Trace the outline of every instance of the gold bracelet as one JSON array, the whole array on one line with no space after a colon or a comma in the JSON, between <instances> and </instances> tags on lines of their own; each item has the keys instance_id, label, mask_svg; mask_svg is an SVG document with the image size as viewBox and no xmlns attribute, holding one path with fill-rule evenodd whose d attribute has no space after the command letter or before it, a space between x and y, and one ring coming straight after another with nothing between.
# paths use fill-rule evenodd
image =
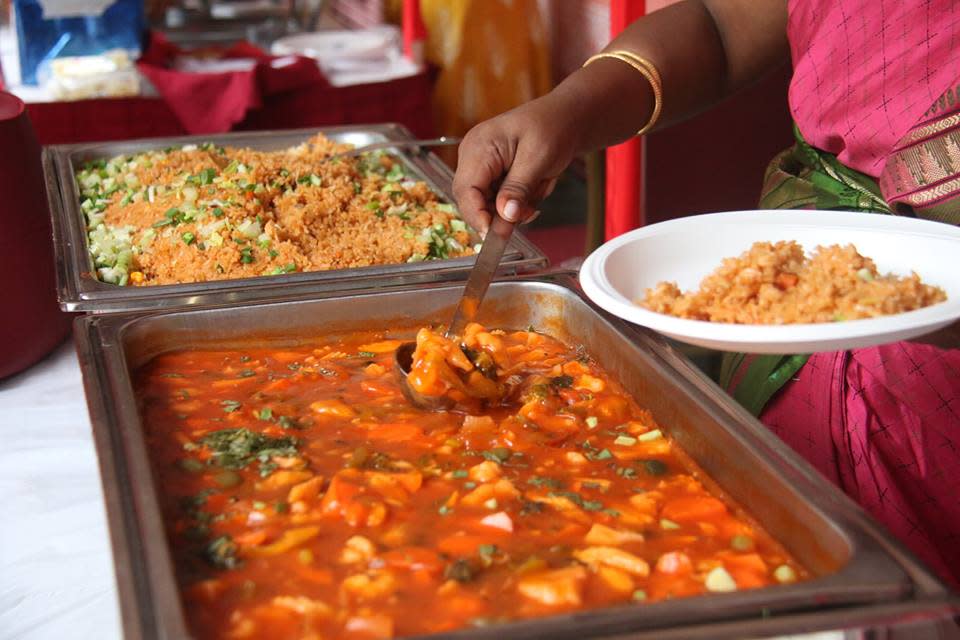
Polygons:
<instances>
[{"instance_id":1,"label":"gold bracelet","mask_svg":"<svg viewBox=\"0 0 960 640\"><path fill-rule=\"evenodd\" d=\"M649 83L654 94L654 106L649 121L637 132L637 136L643 135L655 125L659 118L662 108L662 81L658 70L650 61L632 52L625 50L616 50L608 52L601 52L589 58L583 65L583 68L595 61L604 58L612 58L628 64L641 74Z\"/></svg>"}]
</instances>

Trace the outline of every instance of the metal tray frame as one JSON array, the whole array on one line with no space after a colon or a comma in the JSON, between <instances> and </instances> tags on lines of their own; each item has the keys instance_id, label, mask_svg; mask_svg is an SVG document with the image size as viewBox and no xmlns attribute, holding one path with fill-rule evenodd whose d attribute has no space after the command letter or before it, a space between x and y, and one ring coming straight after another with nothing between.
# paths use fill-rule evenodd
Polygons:
<instances>
[{"instance_id":1,"label":"metal tray frame","mask_svg":"<svg viewBox=\"0 0 960 640\"><path fill-rule=\"evenodd\" d=\"M147 311L192 305L247 302L276 296L277 292L304 293L424 283L465 278L476 257L468 257L404 264L306 272L207 282L143 287L123 287L102 282L92 275L93 265L88 249L86 224L75 179L75 169L80 162L170 146L205 142L266 150L277 150L298 144L312 135L321 133L334 140L360 145L373 142L413 139L412 134L403 125L385 124L197 136L173 137L102 143L52 146L43 151L43 163L47 194L52 219L57 269L58 295L63 310L98 313L129 311ZM410 171L444 199L453 203L451 170L433 153L395 150ZM500 272L506 274L526 273L546 266L547 260L543 253L520 233L514 233L501 264Z\"/></svg>"},{"instance_id":2,"label":"metal tray frame","mask_svg":"<svg viewBox=\"0 0 960 640\"><path fill-rule=\"evenodd\" d=\"M620 606L432 636L469 639L516 638L580 638L628 634L632 637L745 637L852 625L882 618L894 620L955 613L957 599L864 513L661 338L605 314L586 299L569 273L497 280L491 287L479 320L493 326L535 326L563 340L580 343L645 407L736 504L743 506L816 576L808 582L740 592L678 599L641 606ZM188 637L131 380L131 371L159 353L178 348L249 343L252 337L295 344L298 338L334 335L366 328L410 328L448 315L460 292L458 285L436 284L419 288L327 293L240 306L189 309L149 314L90 315L76 320L75 331L105 492L125 634L130 639Z\"/></svg>"}]
</instances>

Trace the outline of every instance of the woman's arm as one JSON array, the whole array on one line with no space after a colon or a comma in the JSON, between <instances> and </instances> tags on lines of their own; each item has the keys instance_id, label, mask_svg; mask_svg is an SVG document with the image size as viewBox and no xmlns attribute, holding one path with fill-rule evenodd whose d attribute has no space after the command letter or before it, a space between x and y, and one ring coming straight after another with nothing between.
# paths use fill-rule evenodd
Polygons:
<instances>
[{"instance_id":1,"label":"woman's arm","mask_svg":"<svg viewBox=\"0 0 960 640\"><path fill-rule=\"evenodd\" d=\"M531 213L575 155L627 140L648 121L655 101L649 83L636 70L618 60L600 59L570 75L549 94L474 127L461 143L454 192L463 215L475 228L486 230L494 206L506 219L521 220ZM663 78L663 108L660 124L669 124L699 112L781 64L790 58L786 34L786 0L686 0L638 20L607 46L606 50L627 49L653 62Z\"/></svg>"}]
</instances>

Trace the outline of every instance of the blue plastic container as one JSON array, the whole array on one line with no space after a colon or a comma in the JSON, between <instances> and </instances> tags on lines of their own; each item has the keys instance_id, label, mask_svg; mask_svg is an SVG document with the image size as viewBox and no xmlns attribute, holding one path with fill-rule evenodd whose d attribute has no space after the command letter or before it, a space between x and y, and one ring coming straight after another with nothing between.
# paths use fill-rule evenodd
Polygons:
<instances>
[{"instance_id":1,"label":"blue plastic container","mask_svg":"<svg viewBox=\"0 0 960 640\"><path fill-rule=\"evenodd\" d=\"M35 0L14 0L21 75L21 83L31 85L38 84L37 72L44 63L55 58L69 56L96 55L112 49L124 49L139 54L145 26L143 0L117 0L98 16L75 16L44 19L41 5Z\"/></svg>"}]
</instances>

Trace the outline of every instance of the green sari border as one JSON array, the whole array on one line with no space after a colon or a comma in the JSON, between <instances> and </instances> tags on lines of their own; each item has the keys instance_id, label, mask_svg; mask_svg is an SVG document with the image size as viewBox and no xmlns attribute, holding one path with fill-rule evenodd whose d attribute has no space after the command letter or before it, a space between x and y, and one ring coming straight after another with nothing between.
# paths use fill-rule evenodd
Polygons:
<instances>
[{"instance_id":1,"label":"green sari border","mask_svg":"<svg viewBox=\"0 0 960 640\"><path fill-rule=\"evenodd\" d=\"M766 171L759 209L805 209L859 211L869 213L890 214L894 213L881 196L879 185L875 179L845 166L837 160L836 156L819 150L809 145L795 124L794 129L795 144L774 158ZM737 353L725 353L722 359L718 383L754 416L759 416L773 396L796 375L809 359L810 354L756 355Z\"/></svg>"}]
</instances>

